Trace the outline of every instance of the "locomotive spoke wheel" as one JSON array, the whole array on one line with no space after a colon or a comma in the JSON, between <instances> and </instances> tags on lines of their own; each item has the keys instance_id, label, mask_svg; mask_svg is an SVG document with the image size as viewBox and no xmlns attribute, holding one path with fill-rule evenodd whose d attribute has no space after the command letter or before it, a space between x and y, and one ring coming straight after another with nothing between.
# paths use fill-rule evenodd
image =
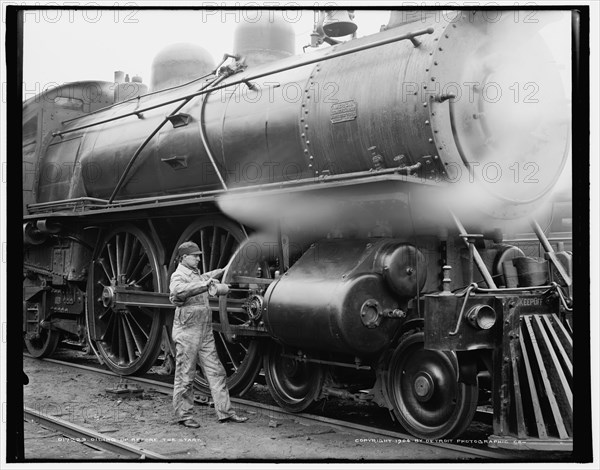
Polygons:
<instances>
[{"instance_id":1,"label":"locomotive spoke wheel","mask_svg":"<svg viewBox=\"0 0 600 470\"><path fill-rule=\"evenodd\" d=\"M225 267L241 243L246 237L240 226L223 219L198 219L185 230L178 241L171 260L172 272L175 268L177 247L185 241L192 241L198 244L202 252L201 262L198 268L203 272ZM261 364L261 353L260 342L246 337L241 337L233 344L228 342L220 331L213 330L217 353L227 375L227 386L231 394L241 396L253 385ZM228 312L229 322L233 325L238 325L248 321L247 315L241 308L245 301L247 294L241 290L228 295ZM210 395L210 389L207 381L200 366L198 365L195 380L195 386L202 394ZM217 303L214 303L213 314L213 323L219 323L219 313Z\"/></svg>"},{"instance_id":2,"label":"locomotive spoke wheel","mask_svg":"<svg viewBox=\"0 0 600 470\"><path fill-rule=\"evenodd\" d=\"M118 374L129 375L146 372L153 364L160 350L162 318L160 309L132 306L117 308L111 305L111 288L119 287L150 292L163 292L164 278L153 243L149 237L132 225L114 230L105 237L97 256L93 262L88 281L88 324L94 333L99 352L109 368Z\"/></svg>"},{"instance_id":3,"label":"locomotive spoke wheel","mask_svg":"<svg viewBox=\"0 0 600 470\"><path fill-rule=\"evenodd\" d=\"M388 379L388 394L394 414L404 428L416 437L434 439L458 436L468 427L476 410L478 393L478 386L457 382L458 365L455 354L451 353L424 349L424 333L418 332L404 336L393 353L390 361Z\"/></svg>"},{"instance_id":4,"label":"locomotive spoke wheel","mask_svg":"<svg viewBox=\"0 0 600 470\"><path fill-rule=\"evenodd\" d=\"M276 343L272 343L264 357L263 366L267 385L270 393L275 401L284 409L291 412L301 412L309 408L317 399L321 392L325 376L322 368L319 364L302 362L282 356L284 349Z\"/></svg>"}]
</instances>

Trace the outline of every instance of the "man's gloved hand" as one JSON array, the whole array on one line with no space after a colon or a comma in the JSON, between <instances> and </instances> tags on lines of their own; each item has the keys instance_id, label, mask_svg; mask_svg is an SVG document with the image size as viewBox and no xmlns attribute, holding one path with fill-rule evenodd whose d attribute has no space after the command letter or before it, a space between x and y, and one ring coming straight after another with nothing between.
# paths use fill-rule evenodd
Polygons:
<instances>
[{"instance_id":1,"label":"man's gloved hand","mask_svg":"<svg viewBox=\"0 0 600 470\"><path fill-rule=\"evenodd\" d=\"M212 276L213 279L217 279L221 278L224 273L225 269L221 268L222 269L216 269Z\"/></svg>"},{"instance_id":2,"label":"man's gloved hand","mask_svg":"<svg viewBox=\"0 0 600 470\"><path fill-rule=\"evenodd\" d=\"M171 303L177 307L179 307L183 306L185 302L185 298L175 295L170 295L169 300L170 298Z\"/></svg>"}]
</instances>

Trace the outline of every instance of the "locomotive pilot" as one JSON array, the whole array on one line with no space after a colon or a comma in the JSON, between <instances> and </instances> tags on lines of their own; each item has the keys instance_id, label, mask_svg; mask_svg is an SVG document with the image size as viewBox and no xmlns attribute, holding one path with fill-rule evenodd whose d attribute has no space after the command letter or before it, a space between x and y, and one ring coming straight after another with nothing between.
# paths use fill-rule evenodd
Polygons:
<instances>
[{"instance_id":1,"label":"locomotive pilot","mask_svg":"<svg viewBox=\"0 0 600 470\"><path fill-rule=\"evenodd\" d=\"M170 280L170 300L176 306L172 334L173 339L176 344L176 364L173 397L173 405L179 423L187 427L197 428L201 426L193 418L193 385L198 361L209 384L217 416L220 422L244 422L248 418L237 416L232 408L229 394L226 384L226 373L217 355L212 329L212 314L209 306L207 289L224 273L222 268L202 274L198 269L201 252L197 244L188 241L178 246L178 266Z\"/></svg>"}]
</instances>

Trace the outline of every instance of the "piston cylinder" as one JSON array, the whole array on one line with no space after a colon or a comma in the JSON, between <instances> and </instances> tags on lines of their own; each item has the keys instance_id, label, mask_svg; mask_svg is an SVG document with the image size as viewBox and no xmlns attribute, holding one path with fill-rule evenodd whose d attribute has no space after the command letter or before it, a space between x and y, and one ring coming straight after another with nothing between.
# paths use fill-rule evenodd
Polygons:
<instances>
[{"instance_id":1,"label":"piston cylinder","mask_svg":"<svg viewBox=\"0 0 600 470\"><path fill-rule=\"evenodd\" d=\"M284 343L293 346L346 353L362 356L378 353L387 346L402 323L402 316L396 313L405 309L408 301L422 286L425 280L424 256L414 247L388 239L338 240L322 240L313 245L287 273L270 286L265 296L264 320L269 333ZM384 275L384 268L391 254L397 253L392 259L402 262L404 267L410 267L413 274L405 274L400 285L408 286L401 295L391 287L397 284L389 275L400 271L395 266ZM422 273L420 279L415 273ZM413 281L407 280L412 275Z\"/></svg>"}]
</instances>

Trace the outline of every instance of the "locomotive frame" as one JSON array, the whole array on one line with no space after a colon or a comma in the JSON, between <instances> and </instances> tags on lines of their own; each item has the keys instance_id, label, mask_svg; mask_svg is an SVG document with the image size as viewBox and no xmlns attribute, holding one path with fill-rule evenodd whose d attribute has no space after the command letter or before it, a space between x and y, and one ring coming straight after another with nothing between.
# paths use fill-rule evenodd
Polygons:
<instances>
[{"instance_id":1,"label":"locomotive frame","mask_svg":"<svg viewBox=\"0 0 600 470\"><path fill-rule=\"evenodd\" d=\"M383 267L377 272L388 289L402 291L403 302L387 302L387 291L376 300L361 300L358 321L371 332L383 325L398 322L384 350L352 349L343 341L324 350L299 347L303 340L293 332L277 330L277 320L264 322L292 292L284 290L286 273L302 286L305 258L317 250L321 258L315 265L340 255L323 240L291 246L289 236L280 229L270 246L276 251L258 261L240 257L245 240L252 239L251 229L224 215L218 204L223 189L119 199L115 198L128 170L124 172L109 198L79 197L29 204L24 220L24 237L31 250L25 263L23 330L30 350L40 356L51 354L63 333L88 343L110 368L124 375L141 372L154 364L159 353L170 368L170 327L167 281L173 266L175 248L184 240L197 240L204 253L205 270L230 265L224 281L231 291L213 300L214 327L233 393L243 394L252 384L261 367L276 402L294 411L301 411L329 395L374 402L389 409L394 418L418 437L434 438L458 435L468 426L477 405L478 381L488 381L494 412L494 437L500 441L516 438L527 443L528 448L573 450L572 338L572 256L567 250L555 251L537 224L532 225L546 254L545 283L524 275L505 263L519 254L490 241L494 236L469 232L451 212L454 235L435 234L438 267L426 267L439 275L439 289L413 298L386 277ZM358 188L377 196L374 201L357 201L361 216L379 205L407 203L396 194L407 192L406 188L438 185L421 174L422 165L436 165L432 158L419 164L378 167L375 148L372 169L264 184L251 187L228 188L221 177L227 194L240 199L256 197L257 191L272 198L289 193L318 195ZM418 255L393 245L394 233L384 226L380 232L347 243L364 265L336 265L342 275L359 279L365 266L381 266L394 255L415 265L397 264L419 276ZM450 264L463 264L465 254L468 261L457 276L470 281L460 291L452 281ZM176 111L163 121L175 129L190 117ZM417 36L434 33L426 29L392 40L418 42ZM180 95L161 104L186 102L204 92ZM421 243L410 237L400 240L421 249L434 242ZM67 133L57 130L42 145L57 137L68 141ZM247 86L261 74L236 81ZM141 108L130 114L140 118L148 110ZM207 89L213 91L236 83L230 82ZM201 375L197 386L207 391ZM131 168L139 151L128 161ZM323 280L335 274L327 270ZM356 48L339 56L360 51Z\"/></svg>"}]
</instances>

